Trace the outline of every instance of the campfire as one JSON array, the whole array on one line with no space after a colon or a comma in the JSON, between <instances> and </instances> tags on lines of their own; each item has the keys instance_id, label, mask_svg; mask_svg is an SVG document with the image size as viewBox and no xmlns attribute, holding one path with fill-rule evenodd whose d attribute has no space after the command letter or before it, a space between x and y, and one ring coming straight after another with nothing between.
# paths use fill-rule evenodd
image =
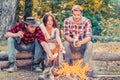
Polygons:
<instances>
[{"instance_id":1,"label":"campfire","mask_svg":"<svg viewBox=\"0 0 120 80\"><path fill-rule=\"evenodd\" d=\"M56 79L57 80L86 80L87 78L86 74L88 70L89 72L90 68L88 64L87 64L83 67L82 68L82 64L81 64L83 60L81 59L82 60L78 60L78 62L72 65L68 65L70 64L63 62L65 63L63 63L58 67L53 70L53 73ZM67 79L62 79L64 78L69 78Z\"/></svg>"}]
</instances>

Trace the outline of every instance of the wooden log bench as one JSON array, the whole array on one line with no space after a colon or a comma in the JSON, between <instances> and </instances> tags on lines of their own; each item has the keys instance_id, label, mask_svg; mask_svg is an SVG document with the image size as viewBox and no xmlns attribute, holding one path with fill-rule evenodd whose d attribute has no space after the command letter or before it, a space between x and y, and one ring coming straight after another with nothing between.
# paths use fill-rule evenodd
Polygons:
<instances>
[{"instance_id":1,"label":"wooden log bench","mask_svg":"<svg viewBox=\"0 0 120 80\"><path fill-rule=\"evenodd\" d=\"M120 61L120 53L107 53L101 52L103 53L99 52L94 52L92 58L93 60L100 61Z\"/></svg>"},{"instance_id":2,"label":"wooden log bench","mask_svg":"<svg viewBox=\"0 0 120 80\"><path fill-rule=\"evenodd\" d=\"M94 68L94 72L96 68L97 70L95 73L96 76L98 77L100 75L104 77L107 75L112 76L113 75L117 75L115 76L120 75L120 62L119 64L120 58L120 53L113 53L107 52L109 53L105 52L94 52L92 57L92 61L96 63L98 63L92 67L94 67L93 70Z\"/></svg>"},{"instance_id":3,"label":"wooden log bench","mask_svg":"<svg viewBox=\"0 0 120 80\"><path fill-rule=\"evenodd\" d=\"M28 59L32 58L32 52L23 51L21 52L17 52L16 59ZM4 61L8 60L8 53L6 52L1 52L0 55L0 61Z\"/></svg>"},{"instance_id":4,"label":"wooden log bench","mask_svg":"<svg viewBox=\"0 0 120 80\"><path fill-rule=\"evenodd\" d=\"M23 51L21 52L17 52L16 59L16 65L19 67L30 65L32 64L32 52ZM8 53L7 52L3 52L3 54L1 51L0 56L0 69L8 67Z\"/></svg>"}]
</instances>

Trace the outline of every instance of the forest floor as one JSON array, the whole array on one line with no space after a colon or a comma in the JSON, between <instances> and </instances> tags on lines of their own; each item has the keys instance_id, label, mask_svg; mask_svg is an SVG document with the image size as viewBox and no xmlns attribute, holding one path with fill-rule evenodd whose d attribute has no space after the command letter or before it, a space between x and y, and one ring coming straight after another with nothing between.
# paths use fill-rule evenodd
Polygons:
<instances>
[{"instance_id":1,"label":"forest floor","mask_svg":"<svg viewBox=\"0 0 120 80\"><path fill-rule=\"evenodd\" d=\"M18 71L13 73L9 73L5 71L0 71L0 80L38 80L38 79L40 72L35 72L31 70L31 66L25 66L27 67L22 67L18 69ZM104 61L94 61L93 59L92 64L92 69L93 69L95 74L106 75L120 75L120 61L111 61L109 64L110 66L108 71L107 67L108 68L107 66L109 65ZM93 53L95 52L99 52L97 53L101 52L103 53L106 52L115 54L119 54L118 53L120 54L120 44L119 42L110 42L104 43L96 42L98 43L94 43L93 46ZM0 51L6 51L7 49L6 45L0 45ZM112 80L114 80L113 78Z\"/></svg>"}]
</instances>

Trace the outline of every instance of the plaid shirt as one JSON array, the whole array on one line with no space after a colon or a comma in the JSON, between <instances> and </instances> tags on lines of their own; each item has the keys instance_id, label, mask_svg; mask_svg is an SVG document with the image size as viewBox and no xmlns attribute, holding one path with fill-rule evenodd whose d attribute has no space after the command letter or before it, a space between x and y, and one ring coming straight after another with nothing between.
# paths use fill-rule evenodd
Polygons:
<instances>
[{"instance_id":1,"label":"plaid shirt","mask_svg":"<svg viewBox=\"0 0 120 80\"><path fill-rule=\"evenodd\" d=\"M73 38L77 37L80 41L81 40L85 38L85 37L92 36L92 31L91 27L92 27L89 19L88 19L84 17L82 17L82 23L79 25L74 24L73 21L73 17L68 17L70 18L65 19L64 24L64 35L66 36L67 35Z\"/></svg>"},{"instance_id":2,"label":"plaid shirt","mask_svg":"<svg viewBox=\"0 0 120 80\"><path fill-rule=\"evenodd\" d=\"M37 27L36 28L35 33L31 33L25 28L25 24L22 20L22 22L16 24L12 29L8 30L8 32L17 33L18 31L22 31L24 33L24 37L20 40L25 44L28 44L34 42L36 38L40 44L41 42L46 41L44 36L39 26Z\"/></svg>"}]
</instances>

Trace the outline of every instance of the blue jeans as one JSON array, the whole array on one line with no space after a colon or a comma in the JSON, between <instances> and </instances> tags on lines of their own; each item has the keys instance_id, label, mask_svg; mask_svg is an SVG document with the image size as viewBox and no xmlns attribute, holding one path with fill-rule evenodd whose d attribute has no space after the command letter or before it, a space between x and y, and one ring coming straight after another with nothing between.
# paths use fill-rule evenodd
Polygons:
<instances>
[{"instance_id":1,"label":"blue jeans","mask_svg":"<svg viewBox=\"0 0 120 80\"><path fill-rule=\"evenodd\" d=\"M33 53L35 55L33 57L34 61L33 59L34 63L39 63L40 60L42 56L43 50L42 46L39 44L37 39L34 39L36 40L32 43L26 45L22 43L18 44L17 41L17 39L15 38L9 37L8 40L8 59L10 63L11 61L11 63L16 61L16 50L21 51L29 51Z\"/></svg>"},{"instance_id":2,"label":"blue jeans","mask_svg":"<svg viewBox=\"0 0 120 80\"><path fill-rule=\"evenodd\" d=\"M77 48L73 46L73 43L70 43L66 41L65 40L64 44L66 52L64 55L65 61L69 63L70 64L72 59L71 55L72 53L70 52L79 51L81 52L81 58L83 58L83 62L86 63L88 63L90 58L92 55L92 50L93 46L91 41L83 45L80 46L82 47L77 47Z\"/></svg>"}]
</instances>

